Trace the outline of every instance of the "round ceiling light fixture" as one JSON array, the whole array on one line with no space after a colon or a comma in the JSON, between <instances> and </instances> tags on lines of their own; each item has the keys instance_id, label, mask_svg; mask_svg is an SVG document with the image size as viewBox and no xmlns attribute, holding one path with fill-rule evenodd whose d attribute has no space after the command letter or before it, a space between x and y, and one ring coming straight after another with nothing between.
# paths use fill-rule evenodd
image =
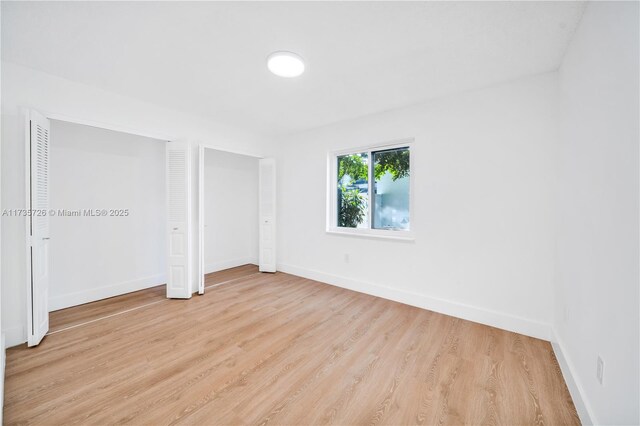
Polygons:
<instances>
[{"instance_id":1,"label":"round ceiling light fixture","mask_svg":"<svg viewBox=\"0 0 640 426\"><path fill-rule=\"evenodd\" d=\"M305 64L302 57L292 52L284 51L277 51L270 54L267 58L267 67L272 73L280 77L291 78L300 76L305 71Z\"/></svg>"}]
</instances>

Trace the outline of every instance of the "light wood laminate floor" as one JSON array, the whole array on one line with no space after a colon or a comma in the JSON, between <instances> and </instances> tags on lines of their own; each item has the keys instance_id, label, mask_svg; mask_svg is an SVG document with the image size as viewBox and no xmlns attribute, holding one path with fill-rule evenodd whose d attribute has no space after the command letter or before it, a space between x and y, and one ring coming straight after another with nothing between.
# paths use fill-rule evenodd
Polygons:
<instances>
[{"instance_id":1,"label":"light wood laminate floor","mask_svg":"<svg viewBox=\"0 0 640 426\"><path fill-rule=\"evenodd\" d=\"M72 327L76 327L99 319L122 313L135 308L153 303L160 302L166 299L166 285L161 285L155 287L97 301L56 311L50 312L49 319L49 333L55 333Z\"/></svg>"},{"instance_id":2,"label":"light wood laminate floor","mask_svg":"<svg viewBox=\"0 0 640 426\"><path fill-rule=\"evenodd\" d=\"M164 284L144 290L134 292L56 311L50 313L50 326L49 333L53 333L103 318L124 313L137 308L166 300L166 289ZM256 265L249 264L205 275L205 287L216 286L237 279L259 273Z\"/></svg>"},{"instance_id":3,"label":"light wood laminate floor","mask_svg":"<svg viewBox=\"0 0 640 426\"><path fill-rule=\"evenodd\" d=\"M282 273L260 274L252 266L208 276L207 286L224 282L189 300L165 300L151 304L143 296L129 297L129 304L113 297L114 309L85 305L58 313L58 332L47 336L38 348L15 347L7 351L4 418L6 424L198 424L342 424L505 424L576 424L580 423L551 347L547 342ZM79 326L81 317L91 322ZM98 319L105 312L111 312L108 318Z\"/></svg>"}]
</instances>

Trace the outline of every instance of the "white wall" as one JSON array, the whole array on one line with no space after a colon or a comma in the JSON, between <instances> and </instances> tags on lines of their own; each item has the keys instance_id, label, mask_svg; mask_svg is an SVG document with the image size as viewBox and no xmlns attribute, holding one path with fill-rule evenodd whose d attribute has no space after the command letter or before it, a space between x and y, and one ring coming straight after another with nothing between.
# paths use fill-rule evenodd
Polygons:
<instances>
[{"instance_id":1,"label":"white wall","mask_svg":"<svg viewBox=\"0 0 640 426\"><path fill-rule=\"evenodd\" d=\"M208 273L249 263L257 263L258 249L258 158L227 153L221 151L205 149L205 181L204 190L205 204L204 259L205 273Z\"/></svg>"},{"instance_id":2,"label":"white wall","mask_svg":"<svg viewBox=\"0 0 640 426\"><path fill-rule=\"evenodd\" d=\"M129 209L129 216L52 216L51 221L49 310L55 310L166 283L166 249L165 142L153 139L81 125L52 120L51 125L50 170L50 203L53 210L116 209Z\"/></svg>"},{"instance_id":3,"label":"white wall","mask_svg":"<svg viewBox=\"0 0 640 426\"><path fill-rule=\"evenodd\" d=\"M639 250L638 246L639 194L639 67L638 3L595 2L589 4L560 69L563 132L559 153L557 272L555 290L555 323L559 347L570 367L592 421L599 424L640 424L639 361ZM603 386L595 379L598 354L605 362Z\"/></svg>"},{"instance_id":4,"label":"white wall","mask_svg":"<svg viewBox=\"0 0 640 426\"><path fill-rule=\"evenodd\" d=\"M548 339L552 317L554 225L553 195L555 147L557 143L557 73L550 73L507 84L432 101L423 105L370 116L291 136L284 140L278 155L279 266L282 270L527 334ZM327 153L332 150L369 145L409 137L415 138L412 174L416 188L414 214L410 223L416 234L415 243L325 234Z\"/></svg>"},{"instance_id":5,"label":"white wall","mask_svg":"<svg viewBox=\"0 0 640 426\"><path fill-rule=\"evenodd\" d=\"M2 325L2 257L0 254L0 425L3 421L4 391L5 363L5 336L4 329ZM2 183L2 147L0 144L0 190ZM1 197L0 198L0 211L4 208ZM1 84L0 87L0 99L2 99L3 94ZM0 227L0 240L1 242L3 237L1 226ZM2 120L0 120L0 136L2 133ZM0 68L0 82L2 77L2 73ZM0 8L0 23L1 21L1 6ZM0 35L0 46L2 45L1 40L2 37ZM1 51L0 56L1 58Z\"/></svg>"},{"instance_id":6,"label":"white wall","mask_svg":"<svg viewBox=\"0 0 640 426\"><path fill-rule=\"evenodd\" d=\"M1 76L2 96L2 207L8 209L25 207L24 161L24 121L19 108L30 107L45 112L71 117L133 133L169 140L187 140L196 145L200 142L219 149L260 156L269 154L273 149L273 142L269 139L238 129L217 124L205 118L186 114L67 80L7 62L2 62ZM2 317L2 327L6 334L7 346L12 346L26 341L26 277L24 218L2 218ZM198 167L193 167L195 178ZM194 147L194 156L198 149ZM196 207L194 198L194 212Z\"/></svg>"}]
</instances>

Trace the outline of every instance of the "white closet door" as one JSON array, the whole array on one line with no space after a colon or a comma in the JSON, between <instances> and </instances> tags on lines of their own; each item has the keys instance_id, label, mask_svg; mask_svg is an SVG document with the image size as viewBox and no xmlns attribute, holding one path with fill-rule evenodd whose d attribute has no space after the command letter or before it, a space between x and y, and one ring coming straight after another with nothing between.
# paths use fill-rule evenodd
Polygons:
<instances>
[{"instance_id":1,"label":"white closet door","mask_svg":"<svg viewBox=\"0 0 640 426\"><path fill-rule=\"evenodd\" d=\"M27 192L28 208L31 212L27 219L27 239L29 284L28 285L28 346L34 346L39 344L48 331L49 327L48 298L49 276L49 164L50 129L49 120L35 111L28 111L29 122L27 128L27 160L26 164L28 173Z\"/></svg>"},{"instance_id":2,"label":"white closet door","mask_svg":"<svg viewBox=\"0 0 640 426\"><path fill-rule=\"evenodd\" d=\"M275 159L271 158L259 159L259 270L262 272L276 272L276 230L275 226L276 222L276 168Z\"/></svg>"},{"instance_id":3,"label":"white closet door","mask_svg":"<svg viewBox=\"0 0 640 426\"><path fill-rule=\"evenodd\" d=\"M205 291L204 262L204 229L205 225L204 206L204 161L205 149L203 145L200 145L198 155L198 229L198 247L199 251L198 256L198 292L201 296Z\"/></svg>"},{"instance_id":4,"label":"white closet door","mask_svg":"<svg viewBox=\"0 0 640 426\"><path fill-rule=\"evenodd\" d=\"M191 250L191 160L190 145L185 142L168 142L166 156L167 194L168 209L167 213L168 225L168 257L167 298L190 298L192 293L191 288Z\"/></svg>"}]
</instances>

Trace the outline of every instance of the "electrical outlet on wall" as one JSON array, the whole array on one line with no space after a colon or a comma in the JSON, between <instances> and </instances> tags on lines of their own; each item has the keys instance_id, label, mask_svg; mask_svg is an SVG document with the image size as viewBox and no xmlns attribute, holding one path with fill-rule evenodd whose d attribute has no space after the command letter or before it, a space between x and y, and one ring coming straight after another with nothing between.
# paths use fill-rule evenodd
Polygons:
<instances>
[{"instance_id":1,"label":"electrical outlet on wall","mask_svg":"<svg viewBox=\"0 0 640 426\"><path fill-rule=\"evenodd\" d=\"M597 361L597 378L599 382L602 386L603 383L604 367L604 362L600 356L598 356Z\"/></svg>"},{"instance_id":2,"label":"electrical outlet on wall","mask_svg":"<svg viewBox=\"0 0 640 426\"><path fill-rule=\"evenodd\" d=\"M349 253L345 253L344 256L344 261L345 263L349 263L350 259L350 257Z\"/></svg>"}]
</instances>

